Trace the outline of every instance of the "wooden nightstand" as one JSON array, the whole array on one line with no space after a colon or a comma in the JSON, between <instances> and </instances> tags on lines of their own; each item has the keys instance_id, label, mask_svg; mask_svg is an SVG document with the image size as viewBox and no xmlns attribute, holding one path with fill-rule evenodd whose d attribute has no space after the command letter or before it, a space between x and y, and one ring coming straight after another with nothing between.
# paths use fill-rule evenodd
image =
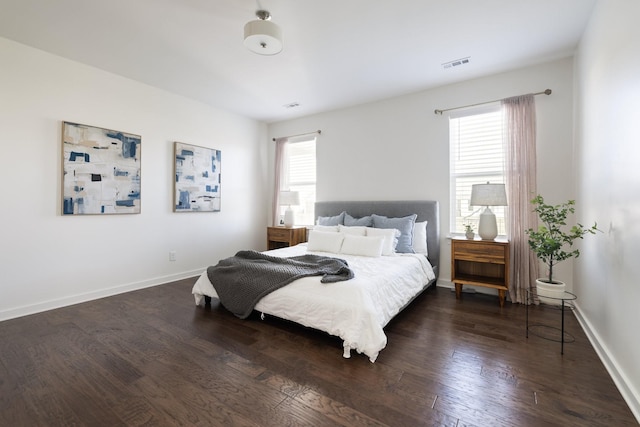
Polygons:
<instances>
[{"instance_id":1,"label":"wooden nightstand","mask_svg":"<svg viewBox=\"0 0 640 427\"><path fill-rule=\"evenodd\" d=\"M307 241L307 228L303 226L296 226L292 227L267 227L267 245L269 250L296 245Z\"/></svg>"},{"instance_id":2,"label":"wooden nightstand","mask_svg":"<svg viewBox=\"0 0 640 427\"><path fill-rule=\"evenodd\" d=\"M509 279L509 242L504 240L475 240L453 237L451 243L451 279L455 286L456 292L456 298L460 299L463 284L493 288L498 290L500 306L504 306L505 293L508 289Z\"/></svg>"}]
</instances>

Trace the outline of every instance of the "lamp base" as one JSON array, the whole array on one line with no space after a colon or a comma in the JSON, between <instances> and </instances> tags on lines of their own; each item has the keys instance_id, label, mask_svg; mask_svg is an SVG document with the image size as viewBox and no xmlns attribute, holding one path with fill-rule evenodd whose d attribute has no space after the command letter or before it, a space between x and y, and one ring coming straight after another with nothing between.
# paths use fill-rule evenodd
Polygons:
<instances>
[{"instance_id":1,"label":"lamp base","mask_svg":"<svg viewBox=\"0 0 640 427\"><path fill-rule=\"evenodd\" d=\"M294 224L294 214L293 210L289 207L285 210L284 219L284 226L287 227L292 227Z\"/></svg>"},{"instance_id":2,"label":"lamp base","mask_svg":"<svg viewBox=\"0 0 640 427\"><path fill-rule=\"evenodd\" d=\"M479 222L478 233L482 240L491 240L495 239L498 234L497 229L497 224L495 214L491 211L489 207L486 207L479 217Z\"/></svg>"}]
</instances>

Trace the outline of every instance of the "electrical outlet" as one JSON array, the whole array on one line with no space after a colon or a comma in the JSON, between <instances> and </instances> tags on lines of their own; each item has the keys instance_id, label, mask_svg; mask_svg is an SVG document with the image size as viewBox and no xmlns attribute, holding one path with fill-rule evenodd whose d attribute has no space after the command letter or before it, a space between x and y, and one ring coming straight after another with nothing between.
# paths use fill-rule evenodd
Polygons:
<instances>
[{"instance_id":1,"label":"electrical outlet","mask_svg":"<svg viewBox=\"0 0 640 427\"><path fill-rule=\"evenodd\" d=\"M176 251L170 251L169 254L169 261L176 261Z\"/></svg>"}]
</instances>

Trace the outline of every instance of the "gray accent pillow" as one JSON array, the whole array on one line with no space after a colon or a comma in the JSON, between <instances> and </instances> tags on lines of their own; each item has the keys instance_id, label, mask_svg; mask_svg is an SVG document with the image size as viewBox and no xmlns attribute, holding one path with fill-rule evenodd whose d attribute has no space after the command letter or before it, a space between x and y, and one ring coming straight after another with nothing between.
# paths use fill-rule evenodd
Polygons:
<instances>
[{"instance_id":1,"label":"gray accent pillow","mask_svg":"<svg viewBox=\"0 0 640 427\"><path fill-rule=\"evenodd\" d=\"M413 237L413 230L417 217L416 213L411 215L399 218L390 218L373 214L372 217L374 227L387 229L394 228L400 231L400 235L398 239L398 243L396 247L396 252L403 253L415 253L412 247Z\"/></svg>"},{"instance_id":2,"label":"gray accent pillow","mask_svg":"<svg viewBox=\"0 0 640 427\"><path fill-rule=\"evenodd\" d=\"M338 215L329 217L323 217L319 216L317 220L317 225L330 226L340 225L344 225L344 219L346 212L343 211L343 212Z\"/></svg>"},{"instance_id":3,"label":"gray accent pillow","mask_svg":"<svg viewBox=\"0 0 640 427\"><path fill-rule=\"evenodd\" d=\"M347 226L362 226L369 227L373 226L373 220L371 216L366 216L359 218L355 218L350 215L347 213L345 213L344 221L344 225Z\"/></svg>"}]
</instances>

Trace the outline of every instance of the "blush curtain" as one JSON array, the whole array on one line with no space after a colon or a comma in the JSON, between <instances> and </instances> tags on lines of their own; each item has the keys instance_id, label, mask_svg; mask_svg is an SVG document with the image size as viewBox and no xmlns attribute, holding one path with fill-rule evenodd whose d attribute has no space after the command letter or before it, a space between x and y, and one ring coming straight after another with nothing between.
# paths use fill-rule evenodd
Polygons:
<instances>
[{"instance_id":1,"label":"blush curtain","mask_svg":"<svg viewBox=\"0 0 640 427\"><path fill-rule=\"evenodd\" d=\"M539 264L535 255L529 248L527 235L524 231L530 228L537 228L537 219L530 202L537 194L536 177L536 115L534 94L529 94L505 99L501 101L504 123L505 162L506 188L509 207L507 236L510 242L510 274L509 295L512 303L527 303L527 289L535 288L535 281L539 276Z\"/></svg>"},{"instance_id":2,"label":"blush curtain","mask_svg":"<svg viewBox=\"0 0 640 427\"><path fill-rule=\"evenodd\" d=\"M290 140L289 137L275 138L276 145L275 150L275 175L273 199L272 211L273 221L273 226L279 226L279 221L281 209L279 197L281 191L288 189L288 184L287 180L288 174L286 162L284 160L286 156L288 144Z\"/></svg>"}]
</instances>

